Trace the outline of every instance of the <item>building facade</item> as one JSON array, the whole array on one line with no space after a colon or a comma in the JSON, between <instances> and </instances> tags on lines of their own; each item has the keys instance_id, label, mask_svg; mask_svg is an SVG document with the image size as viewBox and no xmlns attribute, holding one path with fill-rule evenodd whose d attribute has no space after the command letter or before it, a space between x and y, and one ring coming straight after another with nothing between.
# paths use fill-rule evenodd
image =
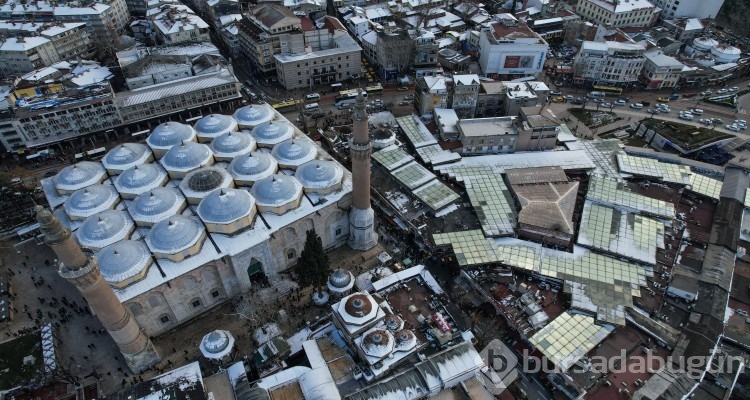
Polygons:
<instances>
[{"instance_id":1,"label":"building facade","mask_svg":"<svg viewBox=\"0 0 750 400\"><path fill-rule=\"evenodd\" d=\"M460 153L466 155L473 155L511 153L515 152L519 137L519 132L513 122L513 118L509 117L495 117L493 118L483 118L459 120L457 126L459 133L459 139L462 145Z\"/></svg>"},{"instance_id":2,"label":"building facade","mask_svg":"<svg viewBox=\"0 0 750 400\"><path fill-rule=\"evenodd\" d=\"M275 76L275 69L276 65L274 55L282 53L304 53L304 37L301 29L300 18L287 8L279 5L271 4L261 4L254 8L244 15L239 27L240 46L242 54L247 60L252 70L265 77Z\"/></svg>"},{"instance_id":3,"label":"building facade","mask_svg":"<svg viewBox=\"0 0 750 400\"><path fill-rule=\"evenodd\" d=\"M60 57L51 40L42 36L26 37L19 36L6 39L0 46L0 72L7 77L11 77L24 74L33 70L51 65L56 62L60 61Z\"/></svg>"},{"instance_id":4,"label":"building facade","mask_svg":"<svg viewBox=\"0 0 750 400\"><path fill-rule=\"evenodd\" d=\"M426 76L415 79L415 98L414 102L417 112L421 115L430 114L436 108L448 108L449 100L449 90L448 85L449 78L442 76Z\"/></svg>"},{"instance_id":5,"label":"building facade","mask_svg":"<svg viewBox=\"0 0 750 400\"><path fill-rule=\"evenodd\" d=\"M599 85L621 87L630 87L638 80L646 60L644 56L645 47L637 44L625 43L608 41L604 43L600 42L584 41L582 46L573 63L574 81L588 85Z\"/></svg>"},{"instance_id":6,"label":"building facade","mask_svg":"<svg viewBox=\"0 0 750 400\"><path fill-rule=\"evenodd\" d=\"M454 75L450 88L451 94L450 108L452 108L460 118L473 118L475 113L480 84L479 76L475 74L469 74L465 75Z\"/></svg>"},{"instance_id":7,"label":"building facade","mask_svg":"<svg viewBox=\"0 0 750 400\"><path fill-rule=\"evenodd\" d=\"M304 32L304 46L306 50L301 53L281 53L274 56L275 60L277 77L280 84L288 90L345 81L360 75L362 70L361 59L361 48L349 34L343 25L334 17L326 16L323 28Z\"/></svg>"},{"instance_id":8,"label":"building facade","mask_svg":"<svg viewBox=\"0 0 750 400\"><path fill-rule=\"evenodd\" d=\"M717 15L724 3L724 0L714 0L710 1L694 0L651 0L654 4L662 9L661 16L666 19L681 18L715 19Z\"/></svg>"},{"instance_id":9,"label":"building facade","mask_svg":"<svg viewBox=\"0 0 750 400\"><path fill-rule=\"evenodd\" d=\"M641 77L644 84L650 89L674 88L679 82L684 65L673 57L665 55L657 49L653 49L644 53L645 61Z\"/></svg>"},{"instance_id":10,"label":"building facade","mask_svg":"<svg viewBox=\"0 0 750 400\"><path fill-rule=\"evenodd\" d=\"M611 0L582 0L577 3L576 12L584 19L594 23L611 27L647 27L653 25L659 15L659 8L655 7L649 0L633 0L629 1Z\"/></svg>"},{"instance_id":11,"label":"building facade","mask_svg":"<svg viewBox=\"0 0 750 400\"><path fill-rule=\"evenodd\" d=\"M520 23L513 17L503 13L499 21L490 24L479 32L478 50L479 54L479 65L483 76L504 80L508 80L526 77L537 77L543 68L549 48L548 43L527 26Z\"/></svg>"},{"instance_id":12,"label":"building facade","mask_svg":"<svg viewBox=\"0 0 750 400\"><path fill-rule=\"evenodd\" d=\"M187 6L166 4L162 6L159 12L149 16L153 24L158 44L171 45L182 43L211 42L208 24L202 19L191 11Z\"/></svg>"}]
</instances>

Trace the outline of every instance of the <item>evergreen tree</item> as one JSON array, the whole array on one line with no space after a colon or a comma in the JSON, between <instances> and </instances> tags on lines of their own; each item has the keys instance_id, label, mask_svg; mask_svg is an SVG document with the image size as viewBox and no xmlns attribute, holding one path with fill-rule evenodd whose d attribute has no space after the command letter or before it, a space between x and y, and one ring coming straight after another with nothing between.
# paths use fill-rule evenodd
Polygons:
<instances>
[{"instance_id":1,"label":"evergreen tree","mask_svg":"<svg viewBox=\"0 0 750 400\"><path fill-rule=\"evenodd\" d=\"M295 267L299 282L302 287L313 285L316 291L320 291L321 287L326 284L330 271L329 261L327 256L324 252L321 238L317 234L314 229L306 231L306 239L304 248Z\"/></svg>"}]
</instances>

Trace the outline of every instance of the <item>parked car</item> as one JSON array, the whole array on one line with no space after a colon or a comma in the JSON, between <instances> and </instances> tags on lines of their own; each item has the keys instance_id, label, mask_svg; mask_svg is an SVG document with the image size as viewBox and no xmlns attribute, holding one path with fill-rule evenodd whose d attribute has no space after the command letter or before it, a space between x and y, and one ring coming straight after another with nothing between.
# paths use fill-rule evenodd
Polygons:
<instances>
[{"instance_id":1,"label":"parked car","mask_svg":"<svg viewBox=\"0 0 750 400\"><path fill-rule=\"evenodd\" d=\"M600 104L601 107L608 108L612 108L613 106L612 104L607 102L604 102Z\"/></svg>"},{"instance_id":2,"label":"parked car","mask_svg":"<svg viewBox=\"0 0 750 400\"><path fill-rule=\"evenodd\" d=\"M735 124L739 126L747 126L747 122L745 120L737 119L739 120L735 120L734 123Z\"/></svg>"},{"instance_id":3,"label":"parked car","mask_svg":"<svg viewBox=\"0 0 750 400\"><path fill-rule=\"evenodd\" d=\"M648 101L641 101L641 104L646 107L650 106L650 102Z\"/></svg>"},{"instance_id":4,"label":"parked car","mask_svg":"<svg viewBox=\"0 0 750 400\"><path fill-rule=\"evenodd\" d=\"M405 86L401 86L396 89L399 91L408 91L409 89L409 88Z\"/></svg>"},{"instance_id":5,"label":"parked car","mask_svg":"<svg viewBox=\"0 0 750 400\"><path fill-rule=\"evenodd\" d=\"M675 100L679 99L680 95L678 94L673 94L669 96L670 101L671 100Z\"/></svg>"},{"instance_id":6,"label":"parked car","mask_svg":"<svg viewBox=\"0 0 750 400\"><path fill-rule=\"evenodd\" d=\"M723 124L723 120L719 118L713 118L711 119L713 123L719 125Z\"/></svg>"},{"instance_id":7,"label":"parked car","mask_svg":"<svg viewBox=\"0 0 750 400\"><path fill-rule=\"evenodd\" d=\"M703 114L703 110L701 109L695 108L691 110L692 113L696 115L701 115Z\"/></svg>"},{"instance_id":8,"label":"parked car","mask_svg":"<svg viewBox=\"0 0 750 400\"><path fill-rule=\"evenodd\" d=\"M737 125L731 124L733 125L725 125L725 128L731 131L738 132L740 131L740 129Z\"/></svg>"},{"instance_id":9,"label":"parked car","mask_svg":"<svg viewBox=\"0 0 750 400\"><path fill-rule=\"evenodd\" d=\"M556 103L561 103L565 102L565 101L564 97L560 96L559 96L551 99L551 102Z\"/></svg>"},{"instance_id":10,"label":"parked car","mask_svg":"<svg viewBox=\"0 0 750 400\"><path fill-rule=\"evenodd\" d=\"M663 97L658 97L657 100L658 102L667 103L670 101L670 98L665 96L661 96Z\"/></svg>"},{"instance_id":11,"label":"parked car","mask_svg":"<svg viewBox=\"0 0 750 400\"><path fill-rule=\"evenodd\" d=\"M623 106L627 103L624 100L620 99L621 100L617 100L614 104L618 106Z\"/></svg>"},{"instance_id":12,"label":"parked car","mask_svg":"<svg viewBox=\"0 0 750 400\"><path fill-rule=\"evenodd\" d=\"M618 101L622 100L624 102L628 103L630 102L630 98L624 97L620 97L622 98L618 99Z\"/></svg>"},{"instance_id":13,"label":"parked car","mask_svg":"<svg viewBox=\"0 0 750 400\"><path fill-rule=\"evenodd\" d=\"M564 96L565 100L566 100L570 101L574 99L574 96L572 95L566 95Z\"/></svg>"},{"instance_id":14,"label":"parked car","mask_svg":"<svg viewBox=\"0 0 750 400\"><path fill-rule=\"evenodd\" d=\"M414 99L414 95L406 95L405 97L404 95L404 100L412 100Z\"/></svg>"},{"instance_id":15,"label":"parked car","mask_svg":"<svg viewBox=\"0 0 750 400\"><path fill-rule=\"evenodd\" d=\"M707 90L702 92L699 94L702 96L707 96L712 94L712 91L711 90Z\"/></svg>"},{"instance_id":16,"label":"parked car","mask_svg":"<svg viewBox=\"0 0 750 400\"><path fill-rule=\"evenodd\" d=\"M561 95L561 92L559 91L550 91L549 94L553 96L557 96Z\"/></svg>"},{"instance_id":17,"label":"parked car","mask_svg":"<svg viewBox=\"0 0 750 400\"><path fill-rule=\"evenodd\" d=\"M692 121L694 117L693 116L692 114L688 113L680 113L679 116L679 118L685 120Z\"/></svg>"},{"instance_id":18,"label":"parked car","mask_svg":"<svg viewBox=\"0 0 750 400\"><path fill-rule=\"evenodd\" d=\"M728 90L726 89L719 89L718 91L717 89L717 94L724 94L728 92Z\"/></svg>"},{"instance_id":19,"label":"parked car","mask_svg":"<svg viewBox=\"0 0 750 400\"><path fill-rule=\"evenodd\" d=\"M706 125L711 125L712 123L711 119L707 119L703 118L705 119L699 119L698 123L699 122Z\"/></svg>"},{"instance_id":20,"label":"parked car","mask_svg":"<svg viewBox=\"0 0 750 400\"><path fill-rule=\"evenodd\" d=\"M630 105L630 108L637 109L641 109L643 108L643 104L639 103L635 103Z\"/></svg>"},{"instance_id":21,"label":"parked car","mask_svg":"<svg viewBox=\"0 0 750 400\"><path fill-rule=\"evenodd\" d=\"M733 87L729 88L730 93L731 92L735 92L739 90L738 87L734 86L736 87Z\"/></svg>"}]
</instances>

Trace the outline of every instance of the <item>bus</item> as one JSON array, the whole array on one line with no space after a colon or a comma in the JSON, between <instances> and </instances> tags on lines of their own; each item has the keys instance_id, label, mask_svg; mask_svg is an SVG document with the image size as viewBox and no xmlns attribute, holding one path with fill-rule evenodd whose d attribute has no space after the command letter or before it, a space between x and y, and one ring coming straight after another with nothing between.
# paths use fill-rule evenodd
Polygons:
<instances>
[{"instance_id":1,"label":"bus","mask_svg":"<svg viewBox=\"0 0 750 400\"><path fill-rule=\"evenodd\" d=\"M622 95L622 88L605 86L598 86L596 85L592 87L597 90L601 91L618 95Z\"/></svg>"},{"instance_id":2,"label":"bus","mask_svg":"<svg viewBox=\"0 0 750 400\"><path fill-rule=\"evenodd\" d=\"M336 107L339 107L352 104L355 104L359 93L350 93L348 94L341 94L336 97L334 103ZM362 93L364 99L367 99L367 91Z\"/></svg>"},{"instance_id":3,"label":"bus","mask_svg":"<svg viewBox=\"0 0 750 400\"><path fill-rule=\"evenodd\" d=\"M280 112L285 111L291 111L296 108L296 106L304 102L301 100L289 100L291 101L286 101L274 104L272 106L274 109Z\"/></svg>"},{"instance_id":4,"label":"bus","mask_svg":"<svg viewBox=\"0 0 750 400\"><path fill-rule=\"evenodd\" d=\"M343 90L339 92L339 95L342 96L347 96L352 94L356 95L358 93L359 89L352 89L348 90Z\"/></svg>"},{"instance_id":5,"label":"bus","mask_svg":"<svg viewBox=\"0 0 750 400\"><path fill-rule=\"evenodd\" d=\"M375 86L370 86L365 88L365 91L370 94L374 94L375 93L380 94L383 92L383 88L382 85L373 85Z\"/></svg>"}]
</instances>

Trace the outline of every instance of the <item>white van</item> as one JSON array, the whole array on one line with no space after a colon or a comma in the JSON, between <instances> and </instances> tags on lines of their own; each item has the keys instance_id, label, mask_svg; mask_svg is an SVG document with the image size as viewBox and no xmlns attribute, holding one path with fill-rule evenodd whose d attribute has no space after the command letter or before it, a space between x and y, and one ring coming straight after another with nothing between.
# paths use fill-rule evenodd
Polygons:
<instances>
[{"instance_id":1,"label":"white van","mask_svg":"<svg viewBox=\"0 0 750 400\"><path fill-rule=\"evenodd\" d=\"M318 103L311 103L305 105L304 108L305 111L316 111L320 108L319 107Z\"/></svg>"},{"instance_id":2,"label":"white van","mask_svg":"<svg viewBox=\"0 0 750 400\"><path fill-rule=\"evenodd\" d=\"M306 100L309 101L316 101L320 99L320 95L321 94L317 93L306 94Z\"/></svg>"}]
</instances>

